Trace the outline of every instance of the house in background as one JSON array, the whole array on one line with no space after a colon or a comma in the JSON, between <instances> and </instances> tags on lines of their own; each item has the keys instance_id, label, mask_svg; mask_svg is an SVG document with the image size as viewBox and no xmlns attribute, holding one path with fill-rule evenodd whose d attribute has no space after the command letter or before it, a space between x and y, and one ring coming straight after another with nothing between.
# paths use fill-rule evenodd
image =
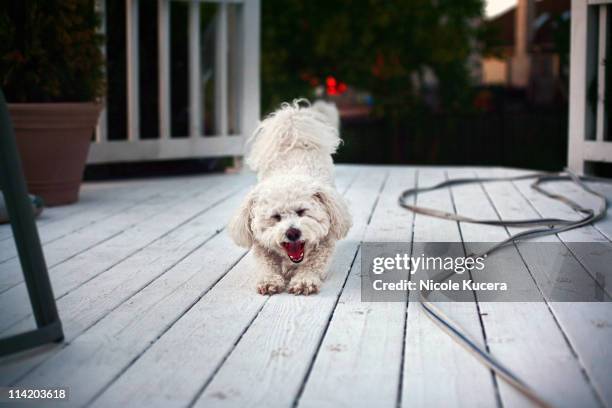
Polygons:
<instances>
[{"instance_id":1,"label":"house in background","mask_svg":"<svg viewBox=\"0 0 612 408\"><path fill-rule=\"evenodd\" d=\"M569 30L570 9L571 5L570 0L518 0L518 5L488 21L491 30L496 37L490 47L495 55L482 58L482 84L487 85L500 85L525 91L531 102L538 104L547 104L553 102L556 97L568 98L562 79L567 76L567 72L563 72L563 66L558 44L559 34L557 30Z\"/></svg>"}]
</instances>

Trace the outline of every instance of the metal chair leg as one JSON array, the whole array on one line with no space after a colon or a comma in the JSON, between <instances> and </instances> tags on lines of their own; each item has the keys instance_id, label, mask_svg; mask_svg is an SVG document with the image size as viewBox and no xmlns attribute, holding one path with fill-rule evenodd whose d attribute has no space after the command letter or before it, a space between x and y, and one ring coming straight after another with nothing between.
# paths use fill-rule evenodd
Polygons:
<instances>
[{"instance_id":1,"label":"metal chair leg","mask_svg":"<svg viewBox=\"0 0 612 408\"><path fill-rule=\"evenodd\" d=\"M4 96L0 90L0 187L4 196L19 257L33 312L38 329L6 338L0 340L0 356L20 351L50 342L63 340L63 332L47 270L23 174L12 126Z\"/></svg>"}]
</instances>

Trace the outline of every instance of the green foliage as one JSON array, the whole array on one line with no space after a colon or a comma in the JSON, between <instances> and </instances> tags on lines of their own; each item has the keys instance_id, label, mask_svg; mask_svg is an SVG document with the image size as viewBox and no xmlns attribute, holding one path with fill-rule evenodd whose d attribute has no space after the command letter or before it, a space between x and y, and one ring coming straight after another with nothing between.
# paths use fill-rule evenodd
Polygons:
<instances>
[{"instance_id":1,"label":"green foliage","mask_svg":"<svg viewBox=\"0 0 612 408\"><path fill-rule=\"evenodd\" d=\"M94 0L21 0L2 2L0 6L0 84L9 102L81 102L94 100L102 95L104 90L104 59L100 48L103 42L103 36L96 31L100 23L100 18L94 7Z\"/></svg>"},{"instance_id":2,"label":"green foliage","mask_svg":"<svg viewBox=\"0 0 612 408\"><path fill-rule=\"evenodd\" d=\"M335 1L263 0L262 5L262 78L264 111L269 110L280 102L299 96L311 96L312 86L308 79L317 78L321 80L331 74L354 87L368 91L374 96L376 111L387 116L402 116L423 106L417 84L429 68L439 80L439 101L442 109L452 109L464 107L470 83L466 63L477 42L481 29L475 22L483 16L483 0L339 0Z\"/></svg>"}]
</instances>

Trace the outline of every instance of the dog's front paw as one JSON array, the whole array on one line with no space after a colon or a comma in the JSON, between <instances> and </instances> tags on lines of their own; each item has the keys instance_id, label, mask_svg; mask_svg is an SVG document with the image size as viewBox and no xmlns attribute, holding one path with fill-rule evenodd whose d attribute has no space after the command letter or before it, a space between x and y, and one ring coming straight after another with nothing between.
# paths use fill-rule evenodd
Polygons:
<instances>
[{"instance_id":1,"label":"dog's front paw","mask_svg":"<svg viewBox=\"0 0 612 408\"><path fill-rule=\"evenodd\" d=\"M271 276L267 276L259 281L257 285L257 290L259 294L264 295L271 295L282 292L285 287L285 281L282 277L273 275Z\"/></svg>"},{"instance_id":2,"label":"dog's front paw","mask_svg":"<svg viewBox=\"0 0 612 408\"><path fill-rule=\"evenodd\" d=\"M322 281L318 276L314 275L303 275L293 277L290 282L288 288L288 292L297 295L306 295L315 294L319 292Z\"/></svg>"}]
</instances>

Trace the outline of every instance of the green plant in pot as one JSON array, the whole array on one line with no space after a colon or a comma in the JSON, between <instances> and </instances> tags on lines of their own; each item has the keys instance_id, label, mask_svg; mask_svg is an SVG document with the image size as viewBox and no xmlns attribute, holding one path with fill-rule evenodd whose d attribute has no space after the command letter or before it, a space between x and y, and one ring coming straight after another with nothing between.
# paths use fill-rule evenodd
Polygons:
<instances>
[{"instance_id":1,"label":"green plant in pot","mask_svg":"<svg viewBox=\"0 0 612 408\"><path fill-rule=\"evenodd\" d=\"M0 3L0 86L6 95L24 170L30 193L40 195L48 205L60 205L77 201L90 142L101 110L100 99L104 91L104 59L101 49L103 37L98 30L100 18L95 9L94 0L20 0Z\"/></svg>"}]
</instances>

